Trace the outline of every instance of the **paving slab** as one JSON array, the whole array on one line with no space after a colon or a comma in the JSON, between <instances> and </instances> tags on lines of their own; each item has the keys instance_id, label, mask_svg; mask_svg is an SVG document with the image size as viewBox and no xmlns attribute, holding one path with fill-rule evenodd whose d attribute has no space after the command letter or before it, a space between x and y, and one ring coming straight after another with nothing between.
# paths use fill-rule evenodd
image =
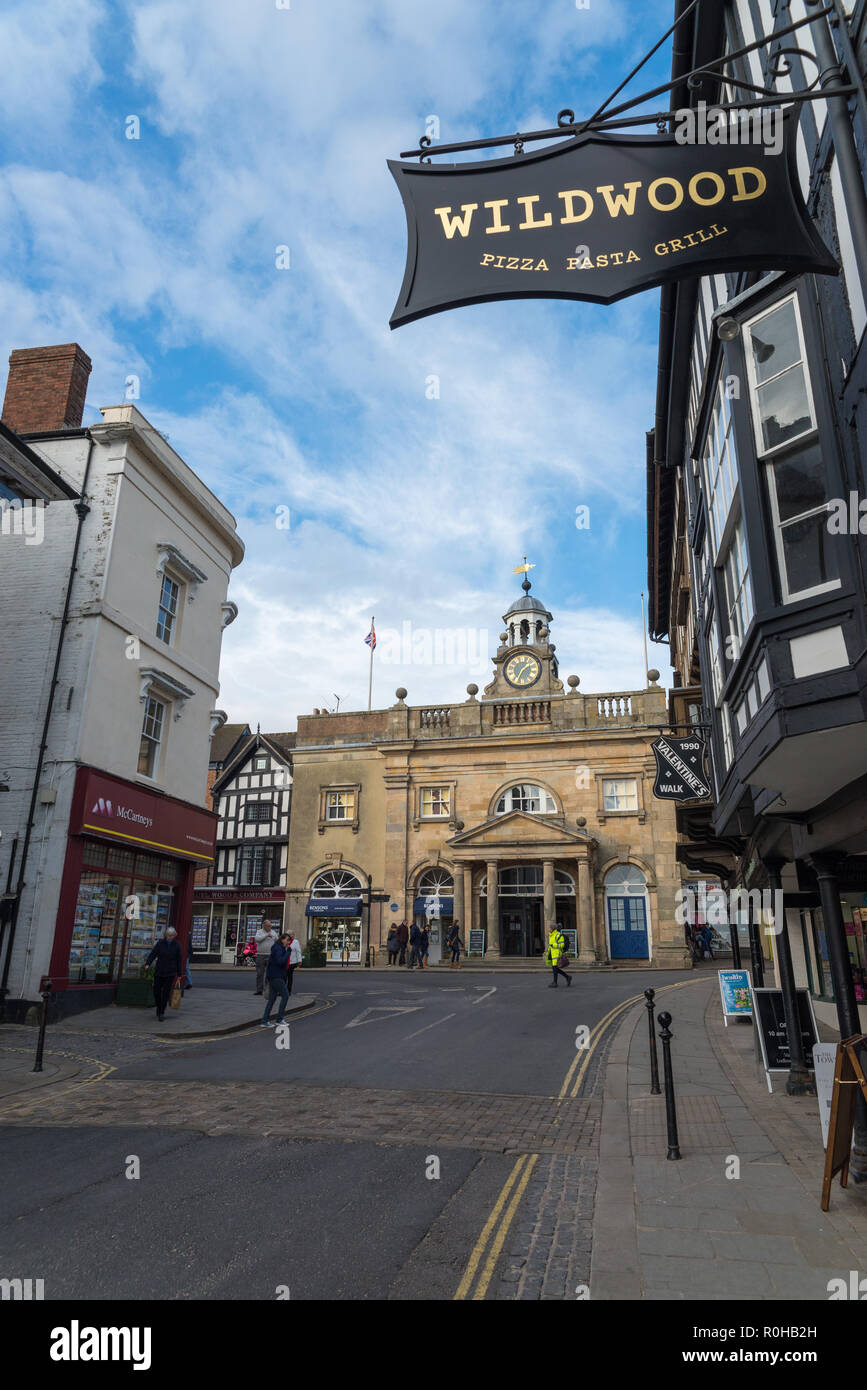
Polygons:
<instances>
[{"instance_id":1,"label":"paving slab","mask_svg":"<svg viewBox=\"0 0 867 1390\"><path fill-rule=\"evenodd\" d=\"M65 1033L77 1034L102 1033L165 1038L178 1037L188 1038L228 1034L258 1024L264 1012L265 999L252 991L246 992L197 985L185 993L179 1010L167 1009L163 1023L157 1021L154 1008L111 1005L63 1019L57 1026ZM317 1003L320 996L310 993L292 993L285 1016L306 1011Z\"/></svg>"},{"instance_id":2,"label":"paving slab","mask_svg":"<svg viewBox=\"0 0 867 1390\"><path fill-rule=\"evenodd\" d=\"M622 1018L607 1061L618 1100L602 1109L602 1156L594 1217L591 1298L646 1298L650 1300L826 1300L828 1281L854 1268L867 1268L867 1190L834 1187L830 1213L821 1212L819 1201L824 1160L816 1097L788 1097L780 1084L769 1094L762 1069L756 1067L753 1027L724 1028L714 976L692 981L671 1000L674 1070L681 1160L667 1160L667 1129L664 1096L650 1096L646 1012L640 1003ZM730 1158L740 1158L739 1176L731 1176Z\"/></svg>"}]
</instances>

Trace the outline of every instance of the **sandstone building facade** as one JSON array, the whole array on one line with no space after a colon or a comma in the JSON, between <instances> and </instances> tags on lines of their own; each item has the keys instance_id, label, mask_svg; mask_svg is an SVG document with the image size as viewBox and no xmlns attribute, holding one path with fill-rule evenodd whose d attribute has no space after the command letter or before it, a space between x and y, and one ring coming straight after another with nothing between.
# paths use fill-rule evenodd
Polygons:
<instances>
[{"instance_id":1,"label":"sandstone building facade","mask_svg":"<svg viewBox=\"0 0 867 1390\"><path fill-rule=\"evenodd\" d=\"M577 676L560 679L555 645L549 640L552 617L524 580L523 592L506 614L492 677L482 694L471 683L465 699L450 705L411 707L402 688L391 709L300 716L294 755L286 920L302 941L319 934L332 962L348 947L351 961L383 961L389 925L404 920L430 923L432 963L441 958L449 922L458 919L469 954L494 962L511 957L542 957L551 925L562 925L579 965L643 961L659 967L680 968L689 964L675 910L680 878L675 859L676 824L672 806L651 796L655 765L650 745L667 719L665 693L655 682L645 690L599 695L579 694Z\"/></svg>"}]
</instances>

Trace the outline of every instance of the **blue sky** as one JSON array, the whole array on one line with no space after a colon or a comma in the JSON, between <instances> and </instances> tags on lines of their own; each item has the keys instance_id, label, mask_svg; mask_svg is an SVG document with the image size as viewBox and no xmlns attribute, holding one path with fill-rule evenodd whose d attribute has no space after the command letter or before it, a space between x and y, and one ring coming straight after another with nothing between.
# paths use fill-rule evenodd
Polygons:
<instances>
[{"instance_id":1,"label":"blue sky","mask_svg":"<svg viewBox=\"0 0 867 1390\"><path fill-rule=\"evenodd\" d=\"M483 634L493 652L508 602L521 591L512 569L528 554L535 588L551 611L562 674L577 673L584 691L627 689L643 684L639 592L646 587L644 435L654 416L658 291L647 292L613 307L533 300L471 307L388 330L404 267L406 220L385 161L415 144L431 114L439 117L442 142L552 126L562 106L589 115L671 22L672 0L591 0L586 10L569 0L375 0L293 0L287 10L268 0L139 0L134 4L79 0L39 7L7 2L0 14L0 48L7 56L0 96L3 160L0 172L2 349L76 340L93 359L87 417L122 400L128 375L141 378L139 407L234 513L248 553L229 591L241 611L224 638L221 704L233 719L282 730L315 706L365 707L370 615L379 633L373 703L388 704L401 684L416 705L462 698L468 680L483 686L478 661L405 662L387 632L427 633L456 629ZM642 89L668 77L669 43L642 76ZM650 647L650 661L667 673L666 647ZM590 530L574 527L578 505L590 506ZM124 137L129 115L140 118L139 140ZM290 269L274 264L281 244L290 248ZM291 509L288 530L275 524L280 507ZM439 400L427 397L430 376L439 376Z\"/></svg>"}]
</instances>

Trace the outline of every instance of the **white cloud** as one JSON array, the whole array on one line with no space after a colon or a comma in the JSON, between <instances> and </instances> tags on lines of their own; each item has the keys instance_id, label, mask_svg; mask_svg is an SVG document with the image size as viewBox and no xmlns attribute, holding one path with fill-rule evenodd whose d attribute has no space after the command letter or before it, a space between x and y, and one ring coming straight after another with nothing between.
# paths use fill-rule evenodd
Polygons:
<instances>
[{"instance_id":1,"label":"white cloud","mask_svg":"<svg viewBox=\"0 0 867 1390\"><path fill-rule=\"evenodd\" d=\"M93 36L105 10L91 0L62 7L77 20L76 35L50 6L40 29L55 110L76 100L89 143L82 148L72 119L34 143L32 167L13 164L0 175L0 230L10 254L0 291L5 347L76 339L95 360L89 402L117 403L130 371L142 377L141 409L237 516L248 554L231 587L241 614L225 635L222 703L232 717L286 729L295 713L340 695L366 705L366 629L372 611L383 628L488 630L493 651L520 554L535 549L539 592L555 613L558 652L587 688L633 687L640 672L640 624L610 611L590 573L581 600L555 603L557 540L579 502L593 505L599 547L644 510L643 433L651 417L656 362L650 298L608 309L533 303L482 306L389 331L387 323L404 267L404 216L384 160L417 141L427 114L439 114L443 141L492 131L492 98L526 124L554 124L557 107L604 90L600 54L624 54L641 41L630 5L597 0L587 12L565 3L529 10L523 1L478 5L446 0L432 7L415 0L293 0L290 11L227 0L144 0L123 9L111 77L130 97L107 91ZM458 698L478 670L378 666L379 701L403 683L416 703ZM201 372L199 395L169 409L169 372ZM118 102L142 115L141 140L124 141ZM290 245L291 270L275 269L275 247ZM292 529L276 530L274 508L291 507ZM439 400L425 398L430 376L439 377Z\"/></svg>"}]
</instances>

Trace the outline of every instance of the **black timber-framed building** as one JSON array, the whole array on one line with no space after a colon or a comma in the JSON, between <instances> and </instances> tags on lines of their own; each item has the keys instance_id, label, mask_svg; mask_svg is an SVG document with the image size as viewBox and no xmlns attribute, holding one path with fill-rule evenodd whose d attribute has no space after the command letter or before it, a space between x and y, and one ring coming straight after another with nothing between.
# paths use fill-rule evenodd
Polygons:
<instances>
[{"instance_id":1,"label":"black timber-framed building","mask_svg":"<svg viewBox=\"0 0 867 1390\"><path fill-rule=\"evenodd\" d=\"M662 288L656 413L647 448L650 636L671 643L671 720L707 724L715 804L680 808L678 856L694 869L719 873L730 886L784 888L785 932L765 945L779 976L790 959L796 985L810 988L818 1016L848 1032L867 1031L867 518L858 528L858 504L867 498L867 263L857 254L867 153L864 88L867 4L837 2L832 16L774 41L775 32L817 10L806 0L727 0L699 6L675 34L673 79L766 36L771 42L727 67L727 81L690 90L684 79L672 94L672 109L714 101L736 104L752 95L738 80L781 93L806 89L830 65L817 24L834 49L842 80L861 89L841 99L803 102L797 139L797 169L810 213L840 266L839 276L751 272L686 281ZM816 53L818 62L793 54L788 75L774 74L774 52L788 44ZM843 502L854 525L840 526Z\"/></svg>"}]
</instances>

